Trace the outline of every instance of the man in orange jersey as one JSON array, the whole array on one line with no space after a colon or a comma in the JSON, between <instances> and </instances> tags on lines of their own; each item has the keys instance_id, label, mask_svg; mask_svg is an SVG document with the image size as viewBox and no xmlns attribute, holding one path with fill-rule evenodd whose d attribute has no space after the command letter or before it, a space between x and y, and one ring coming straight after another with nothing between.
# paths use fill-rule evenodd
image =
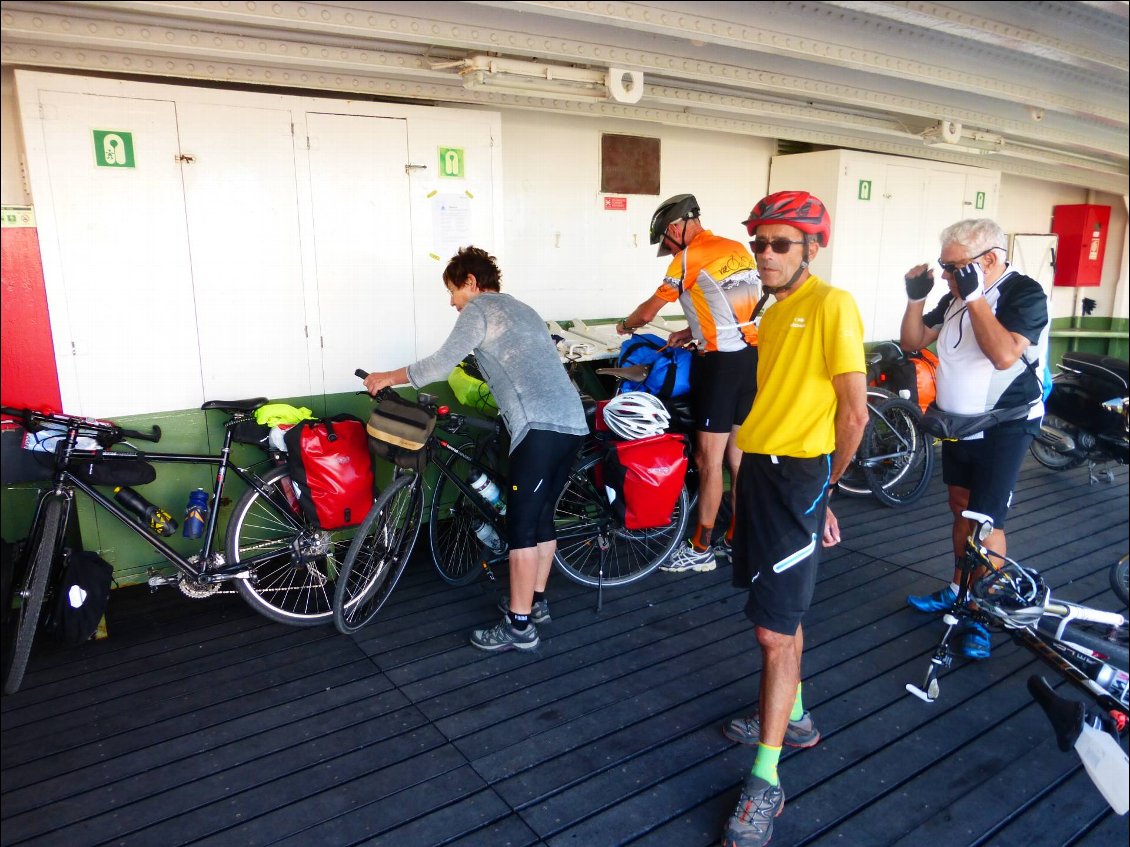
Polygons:
<instances>
[{"instance_id":1,"label":"man in orange jersey","mask_svg":"<svg viewBox=\"0 0 1130 847\"><path fill-rule=\"evenodd\" d=\"M717 552L728 557L733 533L732 521L724 537L713 543L715 525L724 490L724 464L730 468L732 491L742 456L734 441L737 430L751 408L757 388L757 329L753 322L761 286L753 258L743 244L717 236L701 225L699 204L692 194L679 194L668 199L655 210L650 227L650 242L659 245L658 256L674 256L657 291L617 325L617 333L627 334L653 320L662 307L679 300L689 327L671 334L668 347L684 346L693 343L699 348L691 369L691 401L695 422L695 458L699 476L698 520L692 538L661 569L674 572L715 570Z\"/></svg>"}]
</instances>

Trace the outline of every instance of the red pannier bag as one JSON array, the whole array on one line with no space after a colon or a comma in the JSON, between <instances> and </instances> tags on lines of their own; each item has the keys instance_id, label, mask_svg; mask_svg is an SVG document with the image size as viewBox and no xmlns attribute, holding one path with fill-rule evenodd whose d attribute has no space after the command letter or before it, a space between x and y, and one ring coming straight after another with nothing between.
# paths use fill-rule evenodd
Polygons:
<instances>
[{"instance_id":1,"label":"red pannier bag","mask_svg":"<svg viewBox=\"0 0 1130 847\"><path fill-rule=\"evenodd\" d=\"M623 521L625 528L633 530L657 528L669 525L673 511L684 484L688 461L689 449L686 437L680 434L662 433L657 435L629 441L617 441L609 443L603 465L603 481L607 497L614 512Z\"/></svg>"},{"instance_id":2,"label":"red pannier bag","mask_svg":"<svg viewBox=\"0 0 1130 847\"><path fill-rule=\"evenodd\" d=\"M373 504L374 480L365 424L357 418L349 415L339 415L329 419L302 421L286 431L283 437L287 450L288 466L304 516L325 531L360 524Z\"/></svg>"}]
</instances>

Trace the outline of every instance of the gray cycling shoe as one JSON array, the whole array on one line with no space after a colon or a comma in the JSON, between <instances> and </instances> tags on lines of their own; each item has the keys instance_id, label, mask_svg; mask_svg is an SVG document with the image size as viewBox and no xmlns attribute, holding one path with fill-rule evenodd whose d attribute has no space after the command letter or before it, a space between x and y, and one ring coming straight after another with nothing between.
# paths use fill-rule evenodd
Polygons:
<instances>
[{"instance_id":1,"label":"gray cycling shoe","mask_svg":"<svg viewBox=\"0 0 1130 847\"><path fill-rule=\"evenodd\" d=\"M551 618L547 600L544 599L533 603L529 618L531 622L537 625L541 625L551 622ZM506 614L510 612L508 596L504 595L499 599L498 606L499 610Z\"/></svg>"},{"instance_id":2,"label":"gray cycling shoe","mask_svg":"<svg viewBox=\"0 0 1130 847\"><path fill-rule=\"evenodd\" d=\"M539 636L535 625L531 624L523 631L517 630L512 626L508 617L504 615L499 623L490 628L475 630L471 633L470 641L473 647L492 652L499 652L511 649L525 651L536 649L539 644Z\"/></svg>"},{"instance_id":3,"label":"gray cycling shoe","mask_svg":"<svg viewBox=\"0 0 1130 847\"><path fill-rule=\"evenodd\" d=\"M820 735L809 712L805 711L799 720L789 722L785 735L784 742L788 746L800 748L810 748L818 743ZM748 745L757 745L760 741L760 729L759 714L756 712L749 716L733 719L723 727L723 734L731 740Z\"/></svg>"}]
</instances>

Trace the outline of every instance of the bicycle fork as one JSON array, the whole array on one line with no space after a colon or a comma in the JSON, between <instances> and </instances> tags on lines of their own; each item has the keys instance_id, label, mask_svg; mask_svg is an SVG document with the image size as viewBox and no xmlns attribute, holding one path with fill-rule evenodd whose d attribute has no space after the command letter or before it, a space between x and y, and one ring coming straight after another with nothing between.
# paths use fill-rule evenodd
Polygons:
<instances>
[{"instance_id":1,"label":"bicycle fork","mask_svg":"<svg viewBox=\"0 0 1130 847\"><path fill-rule=\"evenodd\" d=\"M927 703L931 703L938 699L940 692L940 686L938 679L941 672L952 665L953 655L949 645L949 639L959 623L958 618L949 611L942 617L947 628L931 657L925 677L921 686L917 686L912 683L907 683L904 688L910 693Z\"/></svg>"}]
</instances>

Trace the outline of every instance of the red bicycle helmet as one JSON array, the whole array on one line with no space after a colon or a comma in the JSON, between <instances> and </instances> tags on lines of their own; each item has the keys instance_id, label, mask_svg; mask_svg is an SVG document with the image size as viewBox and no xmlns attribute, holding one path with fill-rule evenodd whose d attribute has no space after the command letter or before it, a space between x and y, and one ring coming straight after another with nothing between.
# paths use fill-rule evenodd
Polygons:
<instances>
[{"instance_id":1,"label":"red bicycle helmet","mask_svg":"<svg viewBox=\"0 0 1130 847\"><path fill-rule=\"evenodd\" d=\"M807 192L801 191L781 191L768 196L759 201L753 208L748 219L743 222L747 229L748 234L752 236L756 227L762 224L786 224L794 227L806 234L814 236L819 246L826 247L830 239L830 218L822 201Z\"/></svg>"}]
</instances>

